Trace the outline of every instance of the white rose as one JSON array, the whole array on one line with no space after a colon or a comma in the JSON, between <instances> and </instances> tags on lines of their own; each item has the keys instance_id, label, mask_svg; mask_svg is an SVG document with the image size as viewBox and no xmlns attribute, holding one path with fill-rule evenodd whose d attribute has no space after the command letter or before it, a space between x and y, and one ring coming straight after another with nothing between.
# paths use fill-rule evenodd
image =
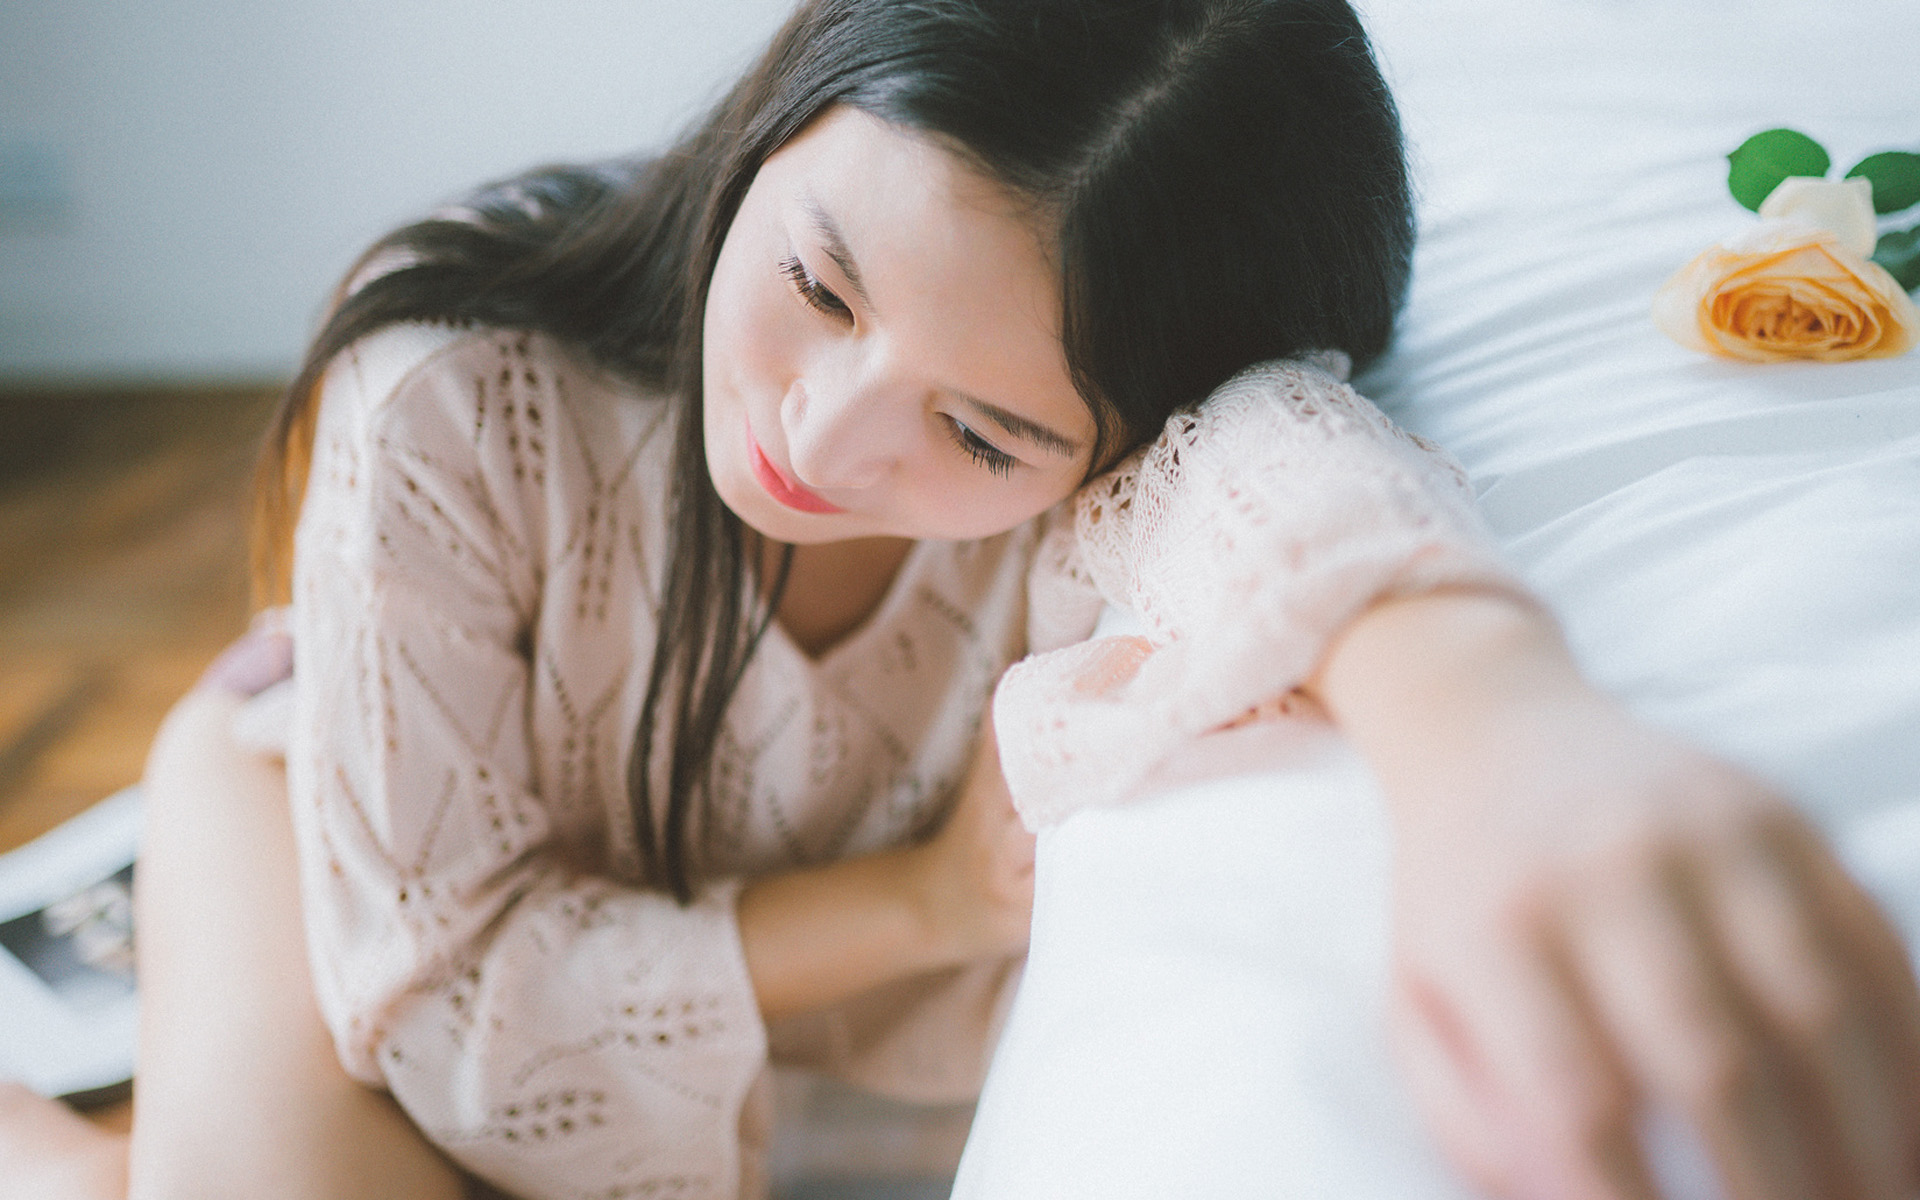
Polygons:
<instances>
[{"instance_id":1,"label":"white rose","mask_svg":"<svg viewBox=\"0 0 1920 1200\"><path fill-rule=\"evenodd\" d=\"M1864 259L1872 257L1877 241L1877 220L1873 204L1871 183L1865 178L1856 177L1835 181L1811 177L1795 176L1784 179L1761 204L1757 214L1764 219L1798 221L1832 232L1845 247Z\"/></svg>"}]
</instances>

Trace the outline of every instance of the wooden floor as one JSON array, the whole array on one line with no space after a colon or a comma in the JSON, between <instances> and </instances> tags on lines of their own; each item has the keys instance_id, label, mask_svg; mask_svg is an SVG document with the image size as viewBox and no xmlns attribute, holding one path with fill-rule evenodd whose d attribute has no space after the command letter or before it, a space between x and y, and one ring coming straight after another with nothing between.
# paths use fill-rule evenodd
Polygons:
<instances>
[{"instance_id":1,"label":"wooden floor","mask_svg":"<svg viewBox=\"0 0 1920 1200\"><path fill-rule=\"evenodd\" d=\"M252 462L277 398L270 387L75 394L0 394L0 757L0 852L23 844L139 777L151 737L167 710L247 621L246 543ZM889 1104L822 1080L783 1075L778 1091L783 1126L772 1156L780 1200L908 1200L940 1196L966 1134L972 1106L918 1107ZM125 1128L127 1104L92 1113L104 1125Z\"/></svg>"},{"instance_id":2,"label":"wooden floor","mask_svg":"<svg viewBox=\"0 0 1920 1200\"><path fill-rule=\"evenodd\" d=\"M246 538L249 478L255 450L276 401L270 388L0 395L0 634L0 851L27 841L139 776L151 736L165 712L218 650L244 628L247 615Z\"/></svg>"},{"instance_id":3,"label":"wooden floor","mask_svg":"<svg viewBox=\"0 0 1920 1200\"><path fill-rule=\"evenodd\" d=\"M247 620L246 546L248 490L255 449L275 405L275 390L265 387L0 394L0 640L0 851L16 848L139 778L149 742L167 709ZM104 1126L125 1128L131 1112L124 1102L90 1114Z\"/></svg>"}]
</instances>

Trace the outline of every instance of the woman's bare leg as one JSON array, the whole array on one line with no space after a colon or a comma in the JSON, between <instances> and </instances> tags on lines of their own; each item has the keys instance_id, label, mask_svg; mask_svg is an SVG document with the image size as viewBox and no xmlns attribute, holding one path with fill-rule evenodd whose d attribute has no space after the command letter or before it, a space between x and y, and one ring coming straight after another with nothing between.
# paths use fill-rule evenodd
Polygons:
<instances>
[{"instance_id":1,"label":"woman's bare leg","mask_svg":"<svg viewBox=\"0 0 1920 1200\"><path fill-rule=\"evenodd\" d=\"M326 1196L458 1196L458 1180L387 1098L353 1084L339 1068L313 1002L305 959L283 773L277 764L234 743L230 733L233 714L252 687L216 670L175 707L155 742L145 783L146 828L135 882L142 1024L134 1138L98 1127L61 1104L0 1081L0 1200L123 1200L127 1197Z\"/></svg>"},{"instance_id":2,"label":"woman's bare leg","mask_svg":"<svg viewBox=\"0 0 1920 1200\"><path fill-rule=\"evenodd\" d=\"M103 1130L63 1105L9 1082L0 1084L0 1200L96 1200L127 1195L127 1140L125 1135Z\"/></svg>"},{"instance_id":3,"label":"woman's bare leg","mask_svg":"<svg viewBox=\"0 0 1920 1200\"><path fill-rule=\"evenodd\" d=\"M282 765L235 743L230 727L242 696L215 682L196 688L172 711L154 745L145 782L146 821L136 887L141 1027L130 1163L133 1200L377 1197L435 1200L462 1195L460 1176L420 1135L388 1097L355 1084L341 1069L313 998L300 913L293 838Z\"/></svg>"},{"instance_id":4,"label":"woman's bare leg","mask_svg":"<svg viewBox=\"0 0 1920 1200\"><path fill-rule=\"evenodd\" d=\"M455 1200L464 1192L461 1177L418 1133L391 1100L350 1080L339 1065L314 1001L306 959L284 772L278 763L239 745L232 735L233 716L246 697L284 675L289 657L284 639L261 631L234 646L171 712L155 742L144 783L145 824L136 889L141 1025L132 1139L95 1127L57 1103L0 1081L0 1200L137 1200L338 1197Z\"/></svg>"}]
</instances>

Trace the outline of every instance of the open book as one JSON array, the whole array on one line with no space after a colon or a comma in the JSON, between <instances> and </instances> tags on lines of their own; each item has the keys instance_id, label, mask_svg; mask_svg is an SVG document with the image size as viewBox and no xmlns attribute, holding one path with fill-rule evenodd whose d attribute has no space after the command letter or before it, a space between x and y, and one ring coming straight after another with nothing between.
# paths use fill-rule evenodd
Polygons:
<instances>
[{"instance_id":1,"label":"open book","mask_svg":"<svg viewBox=\"0 0 1920 1200\"><path fill-rule=\"evenodd\" d=\"M75 1103L105 1102L123 1095L132 1077L137 1023L133 952L132 882L142 811L138 789L128 787L34 841L0 857L0 1078L14 1079L45 1095L64 1097Z\"/></svg>"}]
</instances>

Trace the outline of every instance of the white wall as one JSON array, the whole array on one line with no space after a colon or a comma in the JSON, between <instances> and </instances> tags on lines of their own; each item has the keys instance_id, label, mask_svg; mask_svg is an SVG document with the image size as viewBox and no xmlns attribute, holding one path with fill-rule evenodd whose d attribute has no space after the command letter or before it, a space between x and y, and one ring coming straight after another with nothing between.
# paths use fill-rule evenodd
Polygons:
<instances>
[{"instance_id":1,"label":"white wall","mask_svg":"<svg viewBox=\"0 0 1920 1200\"><path fill-rule=\"evenodd\" d=\"M469 186L542 161L599 157L659 144L710 101L751 58L792 4L788 0L8 0L0 4L0 380L278 378L290 374L329 287L362 247L381 232Z\"/></svg>"}]
</instances>

